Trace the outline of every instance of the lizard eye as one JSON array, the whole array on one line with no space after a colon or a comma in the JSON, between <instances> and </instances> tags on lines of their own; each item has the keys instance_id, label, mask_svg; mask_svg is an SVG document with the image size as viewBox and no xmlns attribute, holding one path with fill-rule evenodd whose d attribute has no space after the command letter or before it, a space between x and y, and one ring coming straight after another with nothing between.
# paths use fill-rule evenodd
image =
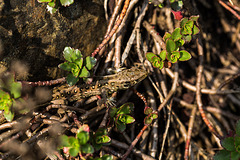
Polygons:
<instances>
[{"instance_id":1,"label":"lizard eye","mask_svg":"<svg viewBox=\"0 0 240 160\"><path fill-rule=\"evenodd\" d=\"M131 87L131 83L130 82L126 82L123 84L123 88L127 89L127 88Z\"/></svg>"}]
</instances>

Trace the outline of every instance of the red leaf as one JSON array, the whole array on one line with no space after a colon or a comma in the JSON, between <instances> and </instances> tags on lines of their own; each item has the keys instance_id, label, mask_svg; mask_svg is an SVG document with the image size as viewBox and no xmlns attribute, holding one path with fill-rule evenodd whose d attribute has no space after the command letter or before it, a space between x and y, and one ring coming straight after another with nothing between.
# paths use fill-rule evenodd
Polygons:
<instances>
[{"instance_id":1,"label":"red leaf","mask_svg":"<svg viewBox=\"0 0 240 160\"><path fill-rule=\"evenodd\" d=\"M177 20L181 20L183 17L182 13L180 12L182 11L175 11L171 10L171 11L173 14L175 19Z\"/></svg>"}]
</instances>

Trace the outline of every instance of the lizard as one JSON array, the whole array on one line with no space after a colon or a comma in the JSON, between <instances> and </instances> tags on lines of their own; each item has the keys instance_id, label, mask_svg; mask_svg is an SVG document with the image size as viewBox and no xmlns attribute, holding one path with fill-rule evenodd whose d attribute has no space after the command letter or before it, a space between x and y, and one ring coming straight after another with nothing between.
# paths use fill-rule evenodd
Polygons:
<instances>
[{"instance_id":1,"label":"lizard","mask_svg":"<svg viewBox=\"0 0 240 160\"><path fill-rule=\"evenodd\" d=\"M80 99L85 98L96 95L101 95L104 91L104 93L111 94L119 90L125 90L135 85L140 82L146 78L148 74L146 70L142 68L138 67L131 67L133 68L123 70L115 74L111 75L104 76L90 84L75 85L73 86L64 85L60 87L55 88L53 92L53 99L51 100L64 99L70 102L76 101Z\"/></svg>"}]
</instances>

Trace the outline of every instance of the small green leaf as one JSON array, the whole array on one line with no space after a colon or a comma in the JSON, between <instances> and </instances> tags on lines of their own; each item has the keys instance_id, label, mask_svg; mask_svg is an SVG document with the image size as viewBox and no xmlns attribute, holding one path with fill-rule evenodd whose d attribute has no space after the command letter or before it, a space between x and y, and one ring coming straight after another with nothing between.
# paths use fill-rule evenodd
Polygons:
<instances>
[{"instance_id":1,"label":"small green leaf","mask_svg":"<svg viewBox=\"0 0 240 160\"><path fill-rule=\"evenodd\" d=\"M56 7L56 5L55 1L52 1L48 3L48 6L54 8Z\"/></svg>"},{"instance_id":2,"label":"small green leaf","mask_svg":"<svg viewBox=\"0 0 240 160\"><path fill-rule=\"evenodd\" d=\"M182 39L180 39L174 43L176 43L176 48L178 48L178 49L182 46L184 45L185 41Z\"/></svg>"},{"instance_id":3,"label":"small green leaf","mask_svg":"<svg viewBox=\"0 0 240 160\"><path fill-rule=\"evenodd\" d=\"M230 152L226 150L222 150L218 151L214 156L213 159L216 160L230 160L230 158L231 152Z\"/></svg>"},{"instance_id":4,"label":"small green leaf","mask_svg":"<svg viewBox=\"0 0 240 160\"><path fill-rule=\"evenodd\" d=\"M152 62L151 62L154 67L158 68L162 68L163 66L162 62L160 58L156 56L157 57L153 57L152 60Z\"/></svg>"},{"instance_id":5,"label":"small green leaf","mask_svg":"<svg viewBox=\"0 0 240 160\"><path fill-rule=\"evenodd\" d=\"M68 6L74 3L74 0L60 0L61 4L66 7L67 6Z\"/></svg>"},{"instance_id":6,"label":"small green leaf","mask_svg":"<svg viewBox=\"0 0 240 160\"><path fill-rule=\"evenodd\" d=\"M8 122L11 122L12 121L14 117L14 113L13 113L9 110L10 109L6 110L6 107L4 111L4 116Z\"/></svg>"},{"instance_id":7,"label":"small green leaf","mask_svg":"<svg viewBox=\"0 0 240 160\"><path fill-rule=\"evenodd\" d=\"M61 146L63 147L70 147L71 146L69 142L69 139L67 135L63 135L61 136L60 137Z\"/></svg>"},{"instance_id":8,"label":"small green leaf","mask_svg":"<svg viewBox=\"0 0 240 160\"><path fill-rule=\"evenodd\" d=\"M57 10L57 8L54 8L58 6L53 2L50 2L49 4L48 2L47 9L51 14L54 14ZM51 7L52 4L54 7Z\"/></svg>"},{"instance_id":9,"label":"small green leaf","mask_svg":"<svg viewBox=\"0 0 240 160\"><path fill-rule=\"evenodd\" d=\"M182 38L182 36L180 32L182 30L180 28L176 28L172 33L172 34L171 38L175 41L177 41Z\"/></svg>"},{"instance_id":10,"label":"small green leaf","mask_svg":"<svg viewBox=\"0 0 240 160\"><path fill-rule=\"evenodd\" d=\"M172 52L172 54L167 54L167 57L170 62L171 60L171 63L176 63L177 62L179 57L180 57L180 55L179 51L176 51Z\"/></svg>"},{"instance_id":11,"label":"small green leaf","mask_svg":"<svg viewBox=\"0 0 240 160\"><path fill-rule=\"evenodd\" d=\"M84 77L85 77L85 78L90 76L90 73L85 66L84 66L81 71L79 75L79 77L82 77L80 78Z\"/></svg>"},{"instance_id":12,"label":"small green leaf","mask_svg":"<svg viewBox=\"0 0 240 160\"><path fill-rule=\"evenodd\" d=\"M145 107L144 112L144 114L148 115L153 112L153 109L149 107Z\"/></svg>"},{"instance_id":13,"label":"small green leaf","mask_svg":"<svg viewBox=\"0 0 240 160\"><path fill-rule=\"evenodd\" d=\"M74 148L70 148L69 151L69 152L72 157L76 157L78 154L80 150L80 148L76 147L72 147Z\"/></svg>"},{"instance_id":14,"label":"small green leaf","mask_svg":"<svg viewBox=\"0 0 240 160\"><path fill-rule=\"evenodd\" d=\"M123 104L119 109L117 113L118 114L129 114L133 111L134 107L134 104L130 102Z\"/></svg>"},{"instance_id":15,"label":"small green leaf","mask_svg":"<svg viewBox=\"0 0 240 160\"><path fill-rule=\"evenodd\" d=\"M166 49L168 53L172 53L171 52L176 50L176 45L174 41L170 39L168 39L166 43Z\"/></svg>"},{"instance_id":16,"label":"small green leaf","mask_svg":"<svg viewBox=\"0 0 240 160\"><path fill-rule=\"evenodd\" d=\"M75 85L78 81L79 79L79 78L74 76L71 74L69 74L66 79L68 84L71 86Z\"/></svg>"},{"instance_id":17,"label":"small green leaf","mask_svg":"<svg viewBox=\"0 0 240 160\"><path fill-rule=\"evenodd\" d=\"M71 137L68 138L69 143L71 146L72 147L79 147L80 146L78 141L79 140L75 138L71 136Z\"/></svg>"},{"instance_id":18,"label":"small green leaf","mask_svg":"<svg viewBox=\"0 0 240 160\"><path fill-rule=\"evenodd\" d=\"M39 3L47 2L51 2L53 0L38 0Z\"/></svg>"},{"instance_id":19,"label":"small green leaf","mask_svg":"<svg viewBox=\"0 0 240 160\"><path fill-rule=\"evenodd\" d=\"M221 144L226 150L231 151L235 151L234 140L234 138L232 137L228 137L226 138L222 140L221 139Z\"/></svg>"},{"instance_id":20,"label":"small green leaf","mask_svg":"<svg viewBox=\"0 0 240 160\"><path fill-rule=\"evenodd\" d=\"M190 35L184 35L183 38L184 38L186 42L190 42L192 38L192 36Z\"/></svg>"},{"instance_id":21,"label":"small green leaf","mask_svg":"<svg viewBox=\"0 0 240 160\"><path fill-rule=\"evenodd\" d=\"M170 38L171 38L171 34L167 32L166 32L163 38L164 40L165 41Z\"/></svg>"},{"instance_id":22,"label":"small green leaf","mask_svg":"<svg viewBox=\"0 0 240 160\"><path fill-rule=\"evenodd\" d=\"M88 70L91 70L96 64L96 58L88 56L87 56L85 60L86 61L86 65L85 65Z\"/></svg>"},{"instance_id":23,"label":"small green leaf","mask_svg":"<svg viewBox=\"0 0 240 160\"><path fill-rule=\"evenodd\" d=\"M83 58L78 58L80 59L76 59L74 62L78 67L79 71L82 67L83 65Z\"/></svg>"},{"instance_id":24,"label":"small green leaf","mask_svg":"<svg viewBox=\"0 0 240 160\"><path fill-rule=\"evenodd\" d=\"M240 135L240 120L238 120L236 124L236 133L239 137Z\"/></svg>"},{"instance_id":25,"label":"small green leaf","mask_svg":"<svg viewBox=\"0 0 240 160\"><path fill-rule=\"evenodd\" d=\"M193 33L191 34L195 35L198 34L200 30L199 29L195 24L193 27Z\"/></svg>"},{"instance_id":26,"label":"small green leaf","mask_svg":"<svg viewBox=\"0 0 240 160\"><path fill-rule=\"evenodd\" d=\"M240 153L240 137L239 136L235 136L234 140L235 150Z\"/></svg>"},{"instance_id":27,"label":"small green leaf","mask_svg":"<svg viewBox=\"0 0 240 160\"><path fill-rule=\"evenodd\" d=\"M153 54L155 53L149 52L145 54L147 55L146 56L147 60L151 62L152 64L152 61L153 57L157 57L157 55Z\"/></svg>"},{"instance_id":28,"label":"small green leaf","mask_svg":"<svg viewBox=\"0 0 240 160\"><path fill-rule=\"evenodd\" d=\"M166 58L167 54L166 50L162 50L159 55L159 56L163 62Z\"/></svg>"},{"instance_id":29,"label":"small green leaf","mask_svg":"<svg viewBox=\"0 0 240 160\"><path fill-rule=\"evenodd\" d=\"M21 92L22 86L20 82L12 82L11 86L10 91L14 98L19 98L21 96Z\"/></svg>"},{"instance_id":30,"label":"small green leaf","mask_svg":"<svg viewBox=\"0 0 240 160\"><path fill-rule=\"evenodd\" d=\"M113 118L117 112L118 111L116 107L111 107L110 110L109 114L111 115L109 116Z\"/></svg>"},{"instance_id":31,"label":"small green leaf","mask_svg":"<svg viewBox=\"0 0 240 160\"><path fill-rule=\"evenodd\" d=\"M126 124L130 124L134 122L135 122L135 120L132 116L128 115L125 115L125 122Z\"/></svg>"},{"instance_id":32,"label":"small green leaf","mask_svg":"<svg viewBox=\"0 0 240 160\"><path fill-rule=\"evenodd\" d=\"M231 152L231 160L239 160L240 158L240 153L235 151L233 152Z\"/></svg>"},{"instance_id":33,"label":"small green leaf","mask_svg":"<svg viewBox=\"0 0 240 160\"><path fill-rule=\"evenodd\" d=\"M73 75L73 76L78 77L80 70L77 64L73 63L68 64L71 65L71 71Z\"/></svg>"},{"instance_id":34,"label":"small green leaf","mask_svg":"<svg viewBox=\"0 0 240 160\"><path fill-rule=\"evenodd\" d=\"M74 60L78 59L81 59L83 56L79 50L77 49L73 49L72 60L76 61Z\"/></svg>"},{"instance_id":35,"label":"small green leaf","mask_svg":"<svg viewBox=\"0 0 240 160\"><path fill-rule=\"evenodd\" d=\"M68 62L65 62L58 65L58 67L62 69L67 71L71 71L71 64L70 66Z\"/></svg>"},{"instance_id":36,"label":"small green leaf","mask_svg":"<svg viewBox=\"0 0 240 160\"><path fill-rule=\"evenodd\" d=\"M180 23L180 27L182 28L188 20L187 18L183 18Z\"/></svg>"},{"instance_id":37,"label":"small green leaf","mask_svg":"<svg viewBox=\"0 0 240 160\"><path fill-rule=\"evenodd\" d=\"M149 115L145 117L144 120L144 125L150 125L151 124L153 120L151 116L152 115Z\"/></svg>"},{"instance_id":38,"label":"small green leaf","mask_svg":"<svg viewBox=\"0 0 240 160\"><path fill-rule=\"evenodd\" d=\"M199 17L200 16L192 16L189 18L193 21L198 21Z\"/></svg>"},{"instance_id":39,"label":"small green leaf","mask_svg":"<svg viewBox=\"0 0 240 160\"><path fill-rule=\"evenodd\" d=\"M113 160L113 156L111 155L106 154L102 156L101 159L102 160Z\"/></svg>"},{"instance_id":40,"label":"small green leaf","mask_svg":"<svg viewBox=\"0 0 240 160\"><path fill-rule=\"evenodd\" d=\"M72 60L72 56L74 51L75 50L70 47L65 47L63 53L65 59L70 62L74 62Z\"/></svg>"},{"instance_id":41,"label":"small green leaf","mask_svg":"<svg viewBox=\"0 0 240 160\"><path fill-rule=\"evenodd\" d=\"M158 115L159 114L155 111L156 112L152 113L151 117L153 118L151 119L157 119Z\"/></svg>"},{"instance_id":42,"label":"small green leaf","mask_svg":"<svg viewBox=\"0 0 240 160\"><path fill-rule=\"evenodd\" d=\"M96 137L96 142L97 144L108 143L112 140L111 139L110 137L106 135L104 135Z\"/></svg>"},{"instance_id":43,"label":"small green leaf","mask_svg":"<svg viewBox=\"0 0 240 160\"><path fill-rule=\"evenodd\" d=\"M93 149L92 145L88 144L84 144L86 145L82 145L81 148L82 153L88 154L86 153L91 154L94 152L94 147Z\"/></svg>"},{"instance_id":44,"label":"small green leaf","mask_svg":"<svg viewBox=\"0 0 240 160\"><path fill-rule=\"evenodd\" d=\"M191 59L191 54L185 50L181 50L180 52L180 56L179 61L186 61L190 59Z\"/></svg>"},{"instance_id":45,"label":"small green leaf","mask_svg":"<svg viewBox=\"0 0 240 160\"><path fill-rule=\"evenodd\" d=\"M123 132L126 128L126 124L125 124L120 121L118 121L116 125L118 130L121 132Z\"/></svg>"},{"instance_id":46,"label":"small green leaf","mask_svg":"<svg viewBox=\"0 0 240 160\"><path fill-rule=\"evenodd\" d=\"M77 133L77 137L80 145L82 145L87 143L89 139L89 133L84 131Z\"/></svg>"}]
</instances>

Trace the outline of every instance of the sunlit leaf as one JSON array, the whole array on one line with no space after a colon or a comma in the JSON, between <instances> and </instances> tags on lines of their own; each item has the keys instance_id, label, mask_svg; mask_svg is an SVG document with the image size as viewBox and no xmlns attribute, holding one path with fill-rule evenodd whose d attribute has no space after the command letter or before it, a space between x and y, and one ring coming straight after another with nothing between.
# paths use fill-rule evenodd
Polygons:
<instances>
[{"instance_id":1,"label":"sunlit leaf","mask_svg":"<svg viewBox=\"0 0 240 160\"><path fill-rule=\"evenodd\" d=\"M191 59L191 54L185 50L181 50L180 52L180 56L179 61L186 61L190 59Z\"/></svg>"},{"instance_id":2,"label":"sunlit leaf","mask_svg":"<svg viewBox=\"0 0 240 160\"><path fill-rule=\"evenodd\" d=\"M90 73L85 66L81 69L80 75L79 73L79 77L85 77L85 78L90 76Z\"/></svg>"},{"instance_id":3,"label":"sunlit leaf","mask_svg":"<svg viewBox=\"0 0 240 160\"><path fill-rule=\"evenodd\" d=\"M14 112L13 114L10 110L6 110L5 108L4 115L4 116L8 122L11 122L12 121L14 117Z\"/></svg>"},{"instance_id":4,"label":"sunlit leaf","mask_svg":"<svg viewBox=\"0 0 240 160\"><path fill-rule=\"evenodd\" d=\"M65 47L63 53L65 60L69 61L70 62L74 62L72 61L72 57L74 50L74 49L70 47Z\"/></svg>"},{"instance_id":5,"label":"sunlit leaf","mask_svg":"<svg viewBox=\"0 0 240 160\"><path fill-rule=\"evenodd\" d=\"M152 61L153 57L157 57L157 55L153 54L155 53L149 52L145 54L147 55L146 56L147 60L151 62L152 64Z\"/></svg>"},{"instance_id":6,"label":"sunlit leaf","mask_svg":"<svg viewBox=\"0 0 240 160\"><path fill-rule=\"evenodd\" d=\"M38 0L39 3L47 2L51 2L53 0Z\"/></svg>"},{"instance_id":7,"label":"sunlit leaf","mask_svg":"<svg viewBox=\"0 0 240 160\"><path fill-rule=\"evenodd\" d=\"M194 21L198 21L199 17L200 16L191 16L190 19Z\"/></svg>"},{"instance_id":8,"label":"sunlit leaf","mask_svg":"<svg viewBox=\"0 0 240 160\"><path fill-rule=\"evenodd\" d=\"M144 125L150 125L151 124L153 120L151 116L152 115L149 115L145 117L144 120Z\"/></svg>"},{"instance_id":9,"label":"sunlit leaf","mask_svg":"<svg viewBox=\"0 0 240 160\"><path fill-rule=\"evenodd\" d=\"M10 91L14 98L19 98L21 95L22 86L20 82L12 82L10 86L10 88L11 86Z\"/></svg>"},{"instance_id":10,"label":"sunlit leaf","mask_svg":"<svg viewBox=\"0 0 240 160\"><path fill-rule=\"evenodd\" d=\"M175 41L180 40L178 39L182 38L182 36L180 32L182 30L179 28L175 28L175 29L172 33L172 34L171 38Z\"/></svg>"},{"instance_id":11,"label":"sunlit leaf","mask_svg":"<svg viewBox=\"0 0 240 160\"><path fill-rule=\"evenodd\" d=\"M164 40L165 41L170 38L171 38L171 34L167 32L166 32L163 38Z\"/></svg>"},{"instance_id":12,"label":"sunlit leaf","mask_svg":"<svg viewBox=\"0 0 240 160\"><path fill-rule=\"evenodd\" d=\"M180 23L180 27L182 28L188 20L187 18L183 18Z\"/></svg>"},{"instance_id":13,"label":"sunlit leaf","mask_svg":"<svg viewBox=\"0 0 240 160\"><path fill-rule=\"evenodd\" d=\"M113 160L113 156L111 155L106 154L102 156L101 159L102 160Z\"/></svg>"},{"instance_id":14,"label":"sunlit leaf","mask_svg":"<svg viewBox=\"0 0 240 160\"><path fill-rule=\"evenodd\" d=\"M198 34L200 30L199 29L195 24L193 27L193 33L191 34L195 35Z\"/></svg>"},{"instance_id":15,"label":"sunlit leaf","mask_svg":"<svg viewBox=\"0 0 240 160\"><path fill-rule=\"evenodd\" d=\"M83 65L83 58L78 58L80 59L76 59L74 62L78 67L79 71L82 67Z\"/></svg>"},{"instance_id":16,"label":"sunlit leaf","mask_svg":"<svg viewBox=\"0 0 240 160\"><path fill-rule=\"evenodd\" d=\"M82 146L82 144L86 144L88 142L89 138L89 133L84 131L77 133L77 137L80 145L81 144Z\"/></svg>"},{"instance_id":17,"label":"sunlit leaf","mask_svg":"<svg viewBox=\"0 0 240 160\"><path fill-rule=\"evenodd\" d=\"M85 60L86 61L86 65L85 65L88 70L91 70L96 64L96 58L88 56L87 56Z\"/></svg>"},{"instance_id":18,"label":"sunlit leaf","mask_svg":"<svg viewBox=\"0 0 240 160\"><path fill-rule=\"evenodd\" d=\"M133 111L134 107L134 104L130 102L123 104L119 109L117 113L118 114L129 114Z\"/></svg>"},{"instance_id":19,"label":"sunlit leaf","mask_svg":"<svg viewBox=\"0 0 240 160\"><path fill-rule=\"evenodd\" d=\"M159 56L163 62L166 58L167 54L166 50L162 50L159 55Z\"/></svg>"},{"instance_id":20,"label":"sunlit leaf","mask_svg":"<svg viewBox=\"0 0 240 160\"><path fill-rule=\"evenodd\" d=\"M171 52L176 50L176 45L174 41L170 39L168 39L166 43L166 49L168 53L172 53Z\"/></svg>"},{"instance_id":21,"label":"sunlit leaf","mask_svg":"<svg viewBox=\"0 0 240 160\"><path fill-rule=\"evenodd\" d=\"M110 137L106 135L104 135L96 137L96 142L97 144L108 143L112 140L111 139Z\"/></svg>"},{"instance_id":22,"label":"sunlit leaf","mask_svg":"<svg viewBox=\"0 0 240 160\"><path fill-rule=\"evenodd\" d=\"M64 6L68 6L74 3L74 0L60 0L61 4Z\"/></svg>"},{"instance_id":23,"label":"sunlit leaf","mask_svg":"<svg viewBox=\"0 0 240 160\"><path fill-rule=\"evenodd\" d=\"M72 147L74 148L70 148L69 151L69 152L72 157L76 157L78 154L80 150L80 148L76 147Z\"/></svg>"},{"instance_id":24,"label":"sunlit leaf","mask_svg":"<svg viewBox=\"0 0 240 160\"><path fill-rule=\"evenodd\" d=\"M67 71L71 71L71 67L68 62L65 62L58 65L58 67L62 69Z\"/></svg>"}]
</instances>

